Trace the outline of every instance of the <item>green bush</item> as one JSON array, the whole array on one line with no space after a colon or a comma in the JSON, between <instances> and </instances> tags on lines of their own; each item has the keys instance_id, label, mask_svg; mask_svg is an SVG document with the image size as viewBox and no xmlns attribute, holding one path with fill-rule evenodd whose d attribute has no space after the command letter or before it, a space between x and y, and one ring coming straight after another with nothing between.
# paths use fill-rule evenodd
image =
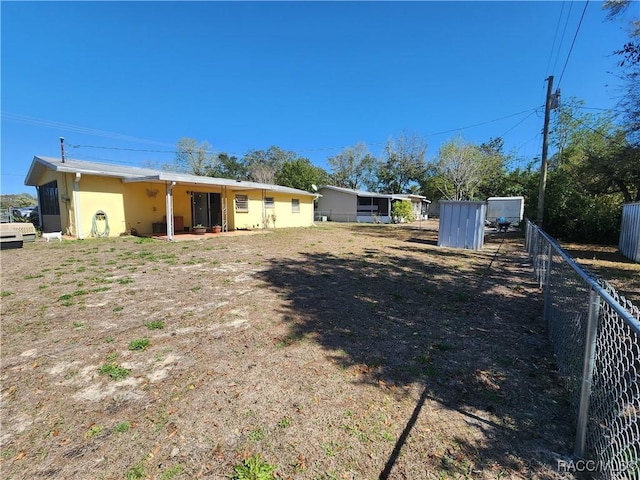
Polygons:
<instances>
[{"instance_id":1,"label":"green bush","mask_svg":"<svg viewBox=\"0 0 640 480\"><path fill-rule=\"evenodd\" d=\"M414 221L414 217L412 205L410 201L395 201L392 206L391 213L392 218L395 223L406 222L410 222Z\"/></svg>"}]
</instances>

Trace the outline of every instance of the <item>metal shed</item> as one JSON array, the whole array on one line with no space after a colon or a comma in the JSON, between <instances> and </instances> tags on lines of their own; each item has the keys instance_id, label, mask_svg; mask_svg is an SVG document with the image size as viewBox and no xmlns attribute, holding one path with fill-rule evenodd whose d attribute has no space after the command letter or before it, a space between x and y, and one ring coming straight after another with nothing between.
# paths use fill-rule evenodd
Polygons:
<instances>
[{"instance_id":1,"label":"metal shed","mask_svg":"<svg viewBox=\"0 0 640 480\"><path fill-rule=\"evenodd\" d=\"M467 201L440 201L440 217L438 237L438 246L447 247L477 250L481 250L484 242L484 229L487 205L485 202Z\"/></svg>"},{"instance_id":2,"label":"metal shed","mask_svg":"<svg viewBox=\"0 0 640 480\"><path fill-rule=\"evenodd\" d=\"M623 205L622 218L619 241L619 249L622 254L628 258L636 262L640 262L640 202L636 202Z\"/></svg>"}]
</instances>

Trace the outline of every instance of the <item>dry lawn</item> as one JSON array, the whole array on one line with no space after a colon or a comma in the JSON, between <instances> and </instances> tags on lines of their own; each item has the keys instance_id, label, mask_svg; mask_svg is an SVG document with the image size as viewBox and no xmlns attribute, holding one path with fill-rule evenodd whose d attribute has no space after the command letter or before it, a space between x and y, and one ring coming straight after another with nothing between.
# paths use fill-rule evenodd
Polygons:
<instances>
[{"instance_id":1,"label":"dry lawn","mask_svg":"<svg viewBox=\"0 0 640 480\"><path fill-rule=\"evenodd\" d=\"M623 297L630 301L636 306L640 306L640 264L633 262L619 253L617 246L609 245L610 246L570 243L563 243L562 247L585 270L608 281Z\"/></svg>"},{"instance_id":2,"label":"dry lawn","mask_svg":"<svg viewBox=\"0 0 640 480\"><path fill-rule=\"evenodd\" d=\"M324 224L315 228L280 230L258 235L228 236L172 243L134 237L26 244L23 249L1 251L2 273L0 476L4 479L224 479L234 472L232 467L256 452L274 466L280 479L557 479L557 460L571 454L573 437L567 399L557 376L541 316L543 303L519 236L510 234L488 239L482 252L437 248L436 222L407 226Z\"/></svg>"}]
</instances>

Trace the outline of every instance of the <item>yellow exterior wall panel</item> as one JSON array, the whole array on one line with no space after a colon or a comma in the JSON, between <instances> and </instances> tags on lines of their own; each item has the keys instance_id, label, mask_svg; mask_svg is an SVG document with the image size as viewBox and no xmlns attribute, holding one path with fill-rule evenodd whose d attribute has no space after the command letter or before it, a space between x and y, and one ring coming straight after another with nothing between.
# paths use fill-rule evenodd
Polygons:
<instances>
[{"instance_id":1,"label":"yellow exterior wall panel","mask_svg":"<svg viewBox=\"0 0 640 480\"><path fill-rule=\"evenodd\" d=\"M80 230L82 238L88 238L94 236L101 236L109 229L108 236L119 236L127 231L124 203L124 185L121 180L117 178L82 175L79 184L79 191L76 195L79 206ZM105 216L104 220L97 218L98 212L104 212Z\"/></svg>"},{"instance_id":2,"label":"yellow exterior wall panel","mask_svg":"<svg viewBox=\"0 0 640 480\"><path fill-rule=\"evenodd\" d=\"M165 193L165 188L164 184L153 183L149 182L139 183L123 183L123 190L126 228L129 232L132 228L141 234L148 234L152 233L152 224L155 222L161 222L165 213L166 208Z\"/></svg>"},{"instance_id":3,"label":"yellow exterior wall panel","mask_svg":"<svg viewBox=\"0 0 640 480\"><path fill-rule=\"evenodd\" d=\"M231 202L235 229L278 228L309 226L313 225L313 197L306 195L300 195L257 190L233 192ZM248 195L248 212L239 211L236 207L235 199L237 195ZM293 212L292 199L298 199L298 212ZM273 206L265 206L265 198L273 198Z\"/></svg>"}]
</instances>

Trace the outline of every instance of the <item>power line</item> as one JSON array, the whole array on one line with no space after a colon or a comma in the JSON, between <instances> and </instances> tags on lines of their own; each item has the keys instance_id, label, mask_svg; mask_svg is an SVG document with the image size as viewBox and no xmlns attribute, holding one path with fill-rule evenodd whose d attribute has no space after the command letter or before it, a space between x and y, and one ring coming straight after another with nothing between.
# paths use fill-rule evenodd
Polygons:
<instances>
[{"instance_id":1,"label":"power line","mask_svg":"<svg viewBox=\"0 0 640 480\"><path fill-rule=\"evenodd\" d=\"M565 113L574 120L581 124L588 129L599 135L604 139L608 141L618 141L625 142L624 138L622 139L618 139L610 136L610 135L603 133L595 128L592 127L586 123L581 119L576 117L569 111L565 111Z\"/></svg>"},{"instance_id":2,"label":"power line","mask_svg":"<svg viewBox=\"0 0 640 480\"><path fill-rule=\"evenodd\" d=\"M459 131L493 123L528 113L529 115L505 132L506 134L523 122L542 107L539 106L531 108L494 119L474 124L451 129L432 133L424 135L427 137L431 137ZM121 147L113 147L82 144L73 144L69 143L69 147L81 149L83 148L134 152L155 153L162 153L175 154L177 149L167 150L141 149ZM342 146L322 147L314 149L306 149L295 151L301 154L343 149L347 146ZM373 142L366 145L371 146L376 146L385 145L386 142ZM213 154L223 153L222 151L204 150L205 154ZM245 155L235 152L224 152L234 156L240 156Z\"/></svg>"},{"instance_id":3,"label":"power line","mask_svg":"<svg viewBox=\"0 0 640 480\"><path fill-rule=\"evenodd\" d=\"M576 40L579 31L587 9L590 0L586 0L586 2L579 22L571 44L571 46L566 59L556 88L559 89L564 74Z\"/></svg>"},{"instance_id":4,"label":"power line","mask_svg":"<svg viewBox=\"0 0 640 480\"><path fill-rule=\"evenodd\" d=\"M467 126L443 131L430 134L426 136L435 136L458 131L479 126L485 125L509 118L523 114L528 112L533 111L541 107L536 107L532 109L529 109L502 117L496 119L475 124Z\"/></svg>"},{"instance_id":5,"label":"power line","mask_svg":"<svg viewBox=\"0 0 640 480\"><path fill-rule=\"evenodd\" d=\"M38 118L16 113L6 112L2 112L2 117L4 120L13 121L21 123L51 128L61 129L65 131L113 139L117 140L158 145L158 146L173 147L173 145L159 142L152 140L135 137L118 133L95 129Z\"/></svg>"},{"instance_id":6,"label":"power line","mask_svg":"<svg viewBox=\"0 0 640 480\"><path fill-rule=\"evenodd\" d=\"M170 153L175 154L176 150L175 149L171 150L161 150L143 149L139 149L120 147L109 147L103 146L85 145L79 144L75 145L69 144L70 148L86 148L103 149L123 151L141 152L154 153ZM208 151L205 153L214 153Z\"/></svg>"},{"instance_id":7,"label":"power line","mask_svg":"<svg viewBox=\"0 0 640 480\"><path fill-rule=\"evenodd\" d=\"M559 17L557 22L552 45L547 65L545 69L548 75L549 74L548 70L551 63L551 61L555 47L559 28L562 17L563 12L564 10L565 2L561 2L561 9Z\"/></svg>"},{"instance_id":8,"label":"power line","mask_svg":"<svg viewBox=\"0 0 640 480\"><path fill-rule=\"evenodd\" d=\"M513 126L503 133L500 137L503 137L508 133L514 129L525 121L535 113L536 113L537 109L532 111L531 112L531 113L525 117Z\"/></svg>"},{"instance_id":9,"label":"power line","mask_svg":"<svg viewBox=\"0 0 640 480\"><path fill-rule=\"evenodd\" d=\"M555 71L559 57L561 48L564 38L570 17L570 15L574 1L572 0L570 4L562 34L560 42L558 46L558 50L556 56L553 67L552 72Z\"/></svg>"},{"instance_id":10,"label":"power line","mask_svg":"<svg viewBox=\"0 0 640 480\"><path fill-rule=\"evenodd\" d=\"M582 106L575 106L574 108L580 109L591 110L604 111L614 113L626 113L626 111L622 110L607 108L588 107Z\"/></svg>"}]
</instances>

